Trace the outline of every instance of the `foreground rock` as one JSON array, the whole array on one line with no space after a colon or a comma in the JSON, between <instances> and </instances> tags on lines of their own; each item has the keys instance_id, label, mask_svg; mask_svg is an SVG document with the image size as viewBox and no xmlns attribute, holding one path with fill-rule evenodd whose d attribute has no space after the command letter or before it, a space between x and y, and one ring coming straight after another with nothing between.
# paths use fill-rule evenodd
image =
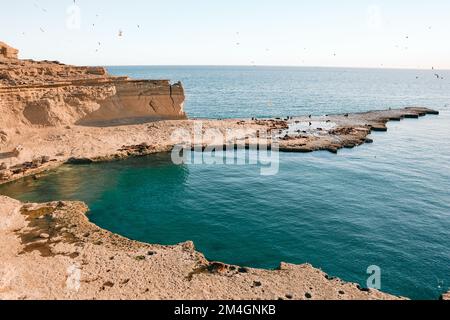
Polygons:
<instances>
[{"instance_id":1,"label":"foreground rock","mask_svg":"<svg viewBox=\"0 0 450 320\"><path fill-rule=\"evenodd\" d=\"M0 195L0 299L338 299L398 299L393 296L374 290L365 290L356 285L333 278L309 265L297 265L282 264L278 270L271 271L254 269L207 261L203 255L195 251L193 244L189 242L174 246L151 245L132 241L103 230L89 222L86 216L87 208L82 202L61 202L42 204L24 204Z\"/></svg>"}]
</instances>

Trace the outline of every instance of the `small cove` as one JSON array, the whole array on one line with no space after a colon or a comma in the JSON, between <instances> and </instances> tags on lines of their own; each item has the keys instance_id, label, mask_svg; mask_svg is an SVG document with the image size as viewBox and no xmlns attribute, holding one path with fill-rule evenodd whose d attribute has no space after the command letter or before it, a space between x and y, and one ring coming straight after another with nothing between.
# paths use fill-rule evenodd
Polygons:
<instances>
[{"instance_id":1,"label":"small cove","mask_svg":"<svg viewBox=\"0 0 450 320\"><path fill-rule=\"evenodd\" d=\"M373 133L374 144L341 151L336 155L325 152L306 154L280 154L280 173L274 176L262 177L257 166L235 166L173 165L168 154L160 154L117 162L87 165L63 166L36 180L29 178L0 187L0 193L25 201L40 202L55 200L83 200L91 209L89 219L101 227L133 239L151 243L174 244L193 239L197 248L210 259L252 267L275 268L282 261L294 263L310 263L332 275L364 285L367 278L366 270L369 265L379 265L382 271L382 291L414 298L435 299L450 286L450 252L448 245L450 238L450 146L448 142L450 113L444 112L439 116L429 116L416 120L405 120L399 123L389 122L389 133Z\"/></svg>"}]
</instances>

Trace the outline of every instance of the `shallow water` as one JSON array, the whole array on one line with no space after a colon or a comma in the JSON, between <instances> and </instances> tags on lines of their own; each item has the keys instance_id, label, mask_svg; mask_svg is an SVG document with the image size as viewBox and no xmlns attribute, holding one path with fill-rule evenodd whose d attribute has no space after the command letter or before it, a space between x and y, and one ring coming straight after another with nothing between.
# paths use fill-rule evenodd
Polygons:
<instances>
[{"instance_id":1,"label":"shallow water","mask_svg":"<svg viewBox=\"0 0 450 320\"><path fill-rule=\"evenodd\" d=\"M442 102L450 102L450 91L432 82L429 88L416 89L417 100L408 86L391 100L389 92L397 90L397 77L406 77L408 71L384 84L386 90L372 97L370 88L364 96L359 92L336 92L326 85L317 94L316 104L303 108L291 108L300 94L293 90L282 114L325 113L366 110L373 107L394 106L398 100L416 101L443 111L440 115L389 123L389 133L373 133L374 144L339 151L338 155L322 152L308 154L280 153L280 172L273 176L260 176L260 167L252 165L238 166L173 165L168 154L95 165L64 166L38 180L30 178L0 187L0 193L26 201L83 200L91 206L90 219L101 227L134 239L153 243L172 244L193 239L199 251L204 252L209 259L253 267L275 268L282 261L297 263L308 262L334 276L366 286L367 267L375 264L381 268L382 291L413 298L435 299L450 288L450 142L450 110ZM199 116L251 116L252 107L263 115L279 115L275 111L259 109L249 98L256 93L246 90L240 108L228 109L227 89L223 89L223 96L203 92L198 86L186 106L189 112ZM279 105L284 94L273 92ZM204 80L191 79L191 83L202 84ZM239 94L236 90L233 100L237 104ZM333 100L335 96L343 96L339 103ZM219 86L223 83L216 78L214 83ZM185 74L186 70L182 68L176 73Z\"/></svg>"}]
</instances>

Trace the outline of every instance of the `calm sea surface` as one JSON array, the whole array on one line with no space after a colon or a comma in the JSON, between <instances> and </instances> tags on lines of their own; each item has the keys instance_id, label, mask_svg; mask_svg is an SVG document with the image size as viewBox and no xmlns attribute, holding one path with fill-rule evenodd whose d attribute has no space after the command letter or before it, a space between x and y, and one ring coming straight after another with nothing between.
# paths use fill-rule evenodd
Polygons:
<instances>
[{"instance_id":1,"label":"calm sea surface","mask_svg":"<svg viewBox=\"0 0 450 320\"><path fill-rule=\"evenodd\" d=\"M372 110L417 105L424 105L437 108L450 107L450 71L430 70L391 70L320 68L260 67L108 67L111 73L117 75L128 75L135 78L166 79L183 82L187 94L186 110L190 117L211 118L262 117L314 114L315 115ZM437 80L436 73L445 79Z\"/></svg>"},{"instance_id":2,"label":"calm sea surface","mask_svg":"<svg viewBox=\"0 0 450 320\"><path fill-rule=\"evenodd\" d=\"M182 80L187 92L186 110L191 117L207 118L260 117L350 112L416 105L432 107L441 111L441 115L389 124L389 132L372 134L375 144L340 151L337 156L326 152L307 154L279 154L280 173L273 176L261 176L257 165L238 166L174 165L167 154L98 165L64 166L39 180L27 179L0 187L0 193L28 201L68 200L73 199L86 201L91 208L90 219L101 227L134 239L153 243L170 244L191 240L209 259L253 267L276 268L281 260L293 263L310 263L330 274L366 286L368 266L375 265L381 267L381 284L384 291L413 298L435 299L450 287L450 72L438 71L244 67L110 67L110 73L142 78ZM436 71L445 78L438 80L434 75Z\"/></svg>"}]
</instances>

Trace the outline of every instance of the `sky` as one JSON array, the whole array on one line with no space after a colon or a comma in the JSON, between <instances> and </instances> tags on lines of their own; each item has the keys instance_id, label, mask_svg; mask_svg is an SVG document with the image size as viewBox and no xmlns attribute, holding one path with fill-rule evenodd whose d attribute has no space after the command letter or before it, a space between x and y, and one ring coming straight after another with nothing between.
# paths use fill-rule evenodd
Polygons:
<instances>
[{"instance_id":1,"label":"sky","mask_svg":"<svg viewBox=\"0 0 450 320\"><path fill-rule=\"evenodd\" d=\"M0 40L20 49L20 58L57 60L66 63L81 65L255 65L393 68L450 69L450 0L382 0L378 1L354 0L238 0L217 1L211 0L131 0L127 1L85 0L19 0L2 3L0 13Z\"/></svg>"}]
</instances>

